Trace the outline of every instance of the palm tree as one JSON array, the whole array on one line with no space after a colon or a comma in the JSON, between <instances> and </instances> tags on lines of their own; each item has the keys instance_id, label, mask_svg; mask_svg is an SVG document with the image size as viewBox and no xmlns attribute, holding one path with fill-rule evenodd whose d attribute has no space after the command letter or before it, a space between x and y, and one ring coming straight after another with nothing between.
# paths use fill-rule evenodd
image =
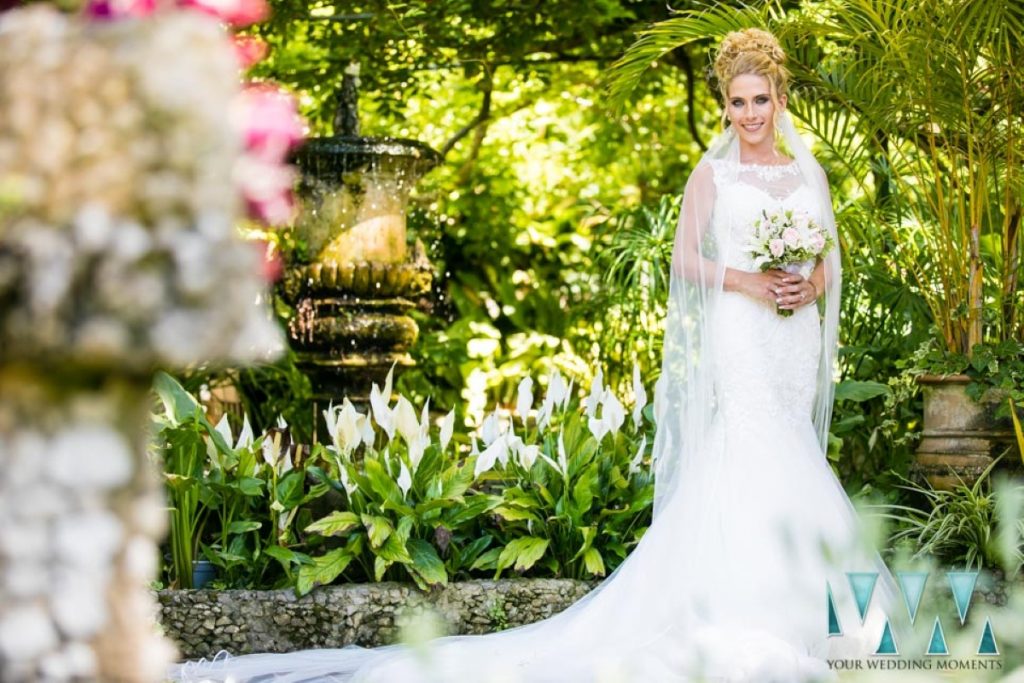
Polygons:
<instances>
[{"instance_id":1,"label":"palm tree","mask_svg":"<svg viewBox=\"0 0 1024 683\"><path fill-rule=\"evenodd\" d=\"M823 162L856 188L861 201L839 210L844 242L870 246L895 274L908 276L927 306L947 352L969 356L976 343L1019 338L1024 330L1024 303L1021 296L1021 219L1024 58L1024 5L1015 0L849 0L811 3L787 12L777 0L758 8L706 4L650 27L611 69L607 81L612 103L622 103L647 67L677 47L714 41L733 30L754 26L771 29L788 53L795 87L789 110L817 140Z\"/></svg>"}]
</instances>

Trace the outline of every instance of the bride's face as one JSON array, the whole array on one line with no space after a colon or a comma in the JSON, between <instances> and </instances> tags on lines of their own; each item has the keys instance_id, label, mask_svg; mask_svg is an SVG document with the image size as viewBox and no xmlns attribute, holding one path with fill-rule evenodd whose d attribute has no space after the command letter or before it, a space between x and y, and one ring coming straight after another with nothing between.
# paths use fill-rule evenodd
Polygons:
<instances>
[{"instance_id":1,"label":"bride's face","mask_svg":"<svg viewBox=\"0 0 1024 683\"><path fill-rule=\"evenodd\" d=\"M729 84L728 92L727 115L741 141L749 146L757 147L774 144L774 119L777 108L772 98L769 80L763 76L752 74L741 74L734 77ZM780 109L785 107L786 98L784 94L780 99Z\"/></svg>"}]
</instances>

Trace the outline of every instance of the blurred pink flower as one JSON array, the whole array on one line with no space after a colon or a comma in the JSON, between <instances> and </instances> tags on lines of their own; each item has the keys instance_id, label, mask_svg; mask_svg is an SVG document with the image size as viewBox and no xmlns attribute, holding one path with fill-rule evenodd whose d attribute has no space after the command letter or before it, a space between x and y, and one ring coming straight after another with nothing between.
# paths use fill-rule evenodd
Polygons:
<instances>
[{"instance_id":1,"label":"blurred pink flower","mask_svg":"<svg viewBox=\"0 0 1024 683\"><path fill-rule=\"evenodd\" d=\"M799 245L800 239L800 235L797 229L791 227L783 231L782 238L787 246L791 248L795 248Z\"/></svg>"},{"instance_id":2,"label":"blurred pink flower","mask_svg":"<svg viewBox=\"0 0 1024 683\"><path fill-rule=\"evenodd\" d=\"M270 240L255 240L254 245L260 250L262 257L261 265L262 263L261 273L265 281L269 283L274 283L280 278L283 272L283 261L280 252Z\"/></svg>"},{"instance_id":3,"label":"blurred pink flower","mask_svg":"<svg viewBox=\"0 0 1024 683\"><path fill-rule=\"evenodd\" d=\"M266 42L254 36L242 35L235 35L232 37L235 50L241 69L247 69L265 58L269 51L269 47Z\"/></svg>"},{"instance_id":4,"label":"blurred pink flower","mask_svg":"<svg viewBox=\"0 0 1024 683\"><path fill-rule=\"evenodd\" d=\"M812 249L815 253L820 253L824 248L826 244L826 239L823 233L819 231L813 233L810 238L810 242Z\"/></svg>"},{"instance_id":5,"label":"blurred pink flower","mask_svg":"<svg viewBox=\"0 0 1024 683\"><path fill-rule=\"evenodd\" d=\"M90 19L103 20L116 20L132 18L138 18L150 15L156 10L156 0L87 0L83 10L84 14Z\"/></svg>"},{"instance_id":6,"label":"blurred pink flower","mask_svg":"<svg viewBox=\"0 0 1024 683\"><path fill-rule=\"evenodd\" d=\"M282 162L293 147L303 140L303 122L298 113L296 100L291 94L275 85L267 83L259 83L246 86L239 97L236 113L239 127L243 131L246 152L270 162Z\"/></svg>"},{"instance_id":7,"label":"blurred pink flower","mask_svg":"<svg viewBox=\"0 0 1024 683\"><path fill-rule=\"evenodd\" d=\"M229 24L236 27L245 26L265 20L269 14L269 6L266 0L178 0L180 6L194 8L216 17Z\"/></svg>"},{"instance_id":8,"label":"blurred pink flower","mask_svg":"<svg viewBox=\"0 0 1024 683\"><path fill-rule=\"evenodd\" d=\"M785 242L781 239L774 239L769 242L769 248L770 252L773 256L777 258L781 257L784 252L785 248Z\"/></svg>"}]
</instances>

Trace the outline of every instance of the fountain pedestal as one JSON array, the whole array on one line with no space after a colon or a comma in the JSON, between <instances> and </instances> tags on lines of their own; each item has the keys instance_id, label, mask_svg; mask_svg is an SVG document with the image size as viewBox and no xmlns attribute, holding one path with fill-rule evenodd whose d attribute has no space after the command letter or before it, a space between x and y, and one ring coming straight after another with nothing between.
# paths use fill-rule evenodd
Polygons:
<instances>
[{"instance_id":1,"label":"fountain pedestal","mask_svg":"<svg viewBox=\"0 0 1024 683\"><path fill-rule=\"evenodd\" d=\"M419 332L410 310L425 306L434 271L419 240L409 249L406 227L407 198L416 181L440 161L439 153L415 140L358 136L356 78L348 72L339 93L339 110L335 120L339 135L308 139L294 156L301 173L299 193L303 206L296 229L313 256L309 263L295 264L286 269L282 293L297 312L289 324L291 343L318 399L339 401L344 395L357 400L368 395L372 382L382 383L393 365L397 370L414 364L408 352Z\"/></svg>"}]
</instances>

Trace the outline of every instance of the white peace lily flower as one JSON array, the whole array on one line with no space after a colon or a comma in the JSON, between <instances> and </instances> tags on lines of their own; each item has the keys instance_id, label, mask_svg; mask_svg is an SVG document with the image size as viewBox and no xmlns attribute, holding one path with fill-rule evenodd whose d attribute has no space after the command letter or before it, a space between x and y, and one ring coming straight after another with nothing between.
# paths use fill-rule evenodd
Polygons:
<instances>
[{"instance_id":1,"label":"white peace lily flower","mask_svg":"<svg viewBox=\"0 0 1024 683\"><path fill-rule=\"evenodd\" d=\"M409 400L404 396L400 395L394 411L395 422L397 430L407 444L411 444L418 434L420 430L420 422L414 408Z\"/></svg>"},{"instance_id":2,"label":"white peace lily flower","mask_svg":"<svg viewBox=\"0 0 1024 683\"><path fill-rule=\"evenodd\" d=\"M282 434L278 432L272 435L268 434L262 435L261 452L264 461L272 467L276 469L278 463L281 455L281 448Z\"/></svg>"},{"instance_id":3,"label":"white peace lily flower","mask_svg":"<svg viewBox=\"0 0 1024 683\"><path fill-rule=\"evenodd\" d=\"M328 434L333 438L337 428L336 412L333 405L333 401L331 401L326 409L321 412L324 418Z\"/></svg>"},{"instance_id":4,"label":"white peace lily flower","mask_svg":"<svg viewBox=\"0 0 1024 683\"><path fill-rule=\"evenodd\" d=\"M642 382L639 365L635 362L633 368L633 388L635 404L632 413L633 422L635 426L639 428L642 417L642 411L647 403L647 395L646 390Z\"/></svg>"},{"instance_id":5,"label":"white peace lily flower","mask_svg":"<svg viewBox=\"0 0 1024 683\"><path fill-rule=\"evenodd\" d=\"M455 415L455 411L453 408L445 417L442 421L440 428L440 446L442 451L445 451L453 435Z\"/></svg>"},{"instance_id":6,"label":"white peace lily flower","mask_svg":"<svg viewBox=\"0 0 1024 683\"><path fill-rule=\"evenodd\" d=\"M531 469L540 454L540 447L534 443L523 447L518 452L518 458L521 465L527 470Z\"/></svg>"},{"instance_id":7,"label":"white peace lily flower","mask_svg":"<svg viewBox=\"0 0 1024 683\"><path fill-rule=\"evenodd\" d=\"M374 443L376 434L369 416L360 414L360 429L362 442L369 447L372 447Z\"/></svg>"},{"instance_id":8,"label":"white peace lily flower","mask_svg":"<svg viewBox=\"0 0 1024 683\"><path fill-rule=\"evenodd\" d=\"M507 462L508 451L506 442L504 438L496 438L483 452L478 455L474 470L474 476L477 477L493 468L497 461Z\"/></svg>"},{"instance_id":9,"label":"white peace lily flower","mask_svg":"<svg viewBox=\"0 0 1024 683\"><path fill-rule=\"evenodd\" d=\"M564 410L571 398L572 398L574 386L574 379L570 378L570 380L564 396L561 403L560 407Z\"/></svg>"},{"instance_id":10,"label":"white peace lily flower","mask_svg":"<svg viewBox=\"0 0 1024 683\"><path fill-rule=\"evenodd\" d=\"M617 433L622 426L625 420L625 410L623 405L612 390L608 389L604 393L602 400L602 418L611 433Z\"/></svg>"},{"instance_id":11,"label":"white peace lily flower","mask_svg":"<svg viewBox=\"0 0 1024 683\"><path fill-rule=\"evenodd\" d=\"M480 429L480 434L485 446L489 446L495 442L502 432L500 420L496 409L486 417L483 422Z\"/></svg>"},{"instance_id":12,"label":"white peace lily flower","mask_svg":"<svg viewBox=\"0 0 1024 683\"><path fill-rule=\"evenodd\" d=\"M507 449L505 456L501 461L503 465L507 465L509 454L513 454L518 455L525 445L522 439L518 436L510 432L506 432L502 437L505 441Z\"/></svg>"},{"instance_id":13,"label":"white peace lily flower","mask_svg":"<svg viewBox=\"0 0 1024 683\"><path fill-rule=\"evenodd\" d=\"M385 405L389 405L391 398L393 382L393 374L395 363L393 363L386 377L384 386L381 395Z\"/></svg>"},{"instance_id":14,"label":"white peace lily flower","mask_svg":"<svg viewBox=\"0 0 1024 683\"><path fill-rule=\"evenodd\" d=\"M600 443L603 438L609 431L609 426L603 417L599 418L595 416L588 417L588 427L596 441Z\"/></svg>"},{"instance_id":15,"label":"white peace lily flower","mask_svg":"<svg viewBox=\"0 0 1024 683\"><path fill-rule=\"evenodd\" d=\"M517 389L517 397L516 410L525 428L530 409L532 406L534 397L532 391L533 381L530 376L526 376L519 383Z\"/></svg>"},{"instance_id":16,"label":"white peace lily flower","mask_svg":"<svg viewBox=\"0 0 1024 683\"><path fill-rule=\"evenodd\" d=\"M215 426L215 431L219 433L222 436L229 447L234 443L234 439L228 419L227 413L224 413Z\"/></svg>"},{"instance_id":17,"label":"white peace lily flower","mask_svg":"<svg viewBox=\"0 0 1024 683\"><path fill-rule=\"evenodd\" d=\"M394 436L394 414L388 406L389 399L384 397L376 382L370 390L370 406L374 412L374 419L387 436L389 442ZM390 386L387 394L390 395Z\"/></svg>"},{"instance_id":18,"label":"white peace lily flower","mask_svg":"<svg viewBox=\"0 0 1024 683\"><path fill-rule=\"evenodd\" d=\"M362 439L362 432L359 418L366 419L355 408L346 397L342 406L336 410L336 429L332 436L337 449L342 453L346 455L359 446Z\"/></svg>"},{"instance_id":19,"label":"white peace lily flower","mask_svg":"<svg viewBox=\"0 0 1024 683\"><path fill-rule=\"evenodd\" d=\"M631 474L635 474L641 470L643 458L645 451L647 440L646 433L642 437L640 445L636 454L629 464L628 471Z\"/></svg>"},{"instance_id":20,"label":"white peace lily flower","mask_svg":"<svg viewBox=\"0 0 1024 683\"><path fill-rule=\"evenodd\" d=\"M479 450L478 444L477 440L475 436L471 436L471 446L470 455L478 455L480 451Z\"/></svg>"},{"instance_id":21,"label":"white peace lily flower","mask_svg":"<svg viewBox=\"0 0 1024 683\"><path fill-rule=\"evenodd\" d=\"M584 400L585 410L585 414L589 417L593 417L596 413L604 392L603 385L603 371L599 368L595 376L588 397Z\"/></svg>"},{"instance_id":22,"label":"white peace lily flower","mask_svg":"<svg viewBox=\"0 0 1024 683\"><path fill-rule=\"evenodd\" d=\"M243 415L243 425L239 435L238 440L235 445L236 450L243 448L247 449L252 447L254 440L254 434L247 415Z\"/></svg>"},{"instance_id":23,"label":"white peace lily flower","mask_svg":"<svg viewBox=\"0 0 1024 683\"><path fill-rule=\"evenodd\" d=\"M400 472L397 483L403 493L403 496L407 496L412 485L412 479L411 474L404 461L400 461Z\"/></svg>"},{"instance_id":24,"label":"white peace lily flower","mask_svg":"<svg viewBox=\"0 0 1024 683\"><path fill-rule=\"evenodd\" d=\"M429 409L430 398L427 397L420 415L419 428L419 439L428 443L429 441L430 422Z\"/></svg>"},{"instance_id":25,"label":"white peace lily flower","mask_svg":"<svg viewBox=\"0 0 1024 683\"><path fill-rule=\"evenodd\" d=\"M417 468L427 447L430 443L429 436L421 434L414 439L412 443L408 444L408 450L409 458L414 470Z\"/></svg>"},{"instance_id":26,"label":"white peace lily flower","mask_svg":"<svg viewBox=\"0 0 1024 683\"><path fill-rule=\"evenodd\" d=\"M554 368L549 376L546 400L550 400L552 404L558 404L565 400L567 390L567 386L562 376L556 367Z\"/></svg>"}]
</instances>

